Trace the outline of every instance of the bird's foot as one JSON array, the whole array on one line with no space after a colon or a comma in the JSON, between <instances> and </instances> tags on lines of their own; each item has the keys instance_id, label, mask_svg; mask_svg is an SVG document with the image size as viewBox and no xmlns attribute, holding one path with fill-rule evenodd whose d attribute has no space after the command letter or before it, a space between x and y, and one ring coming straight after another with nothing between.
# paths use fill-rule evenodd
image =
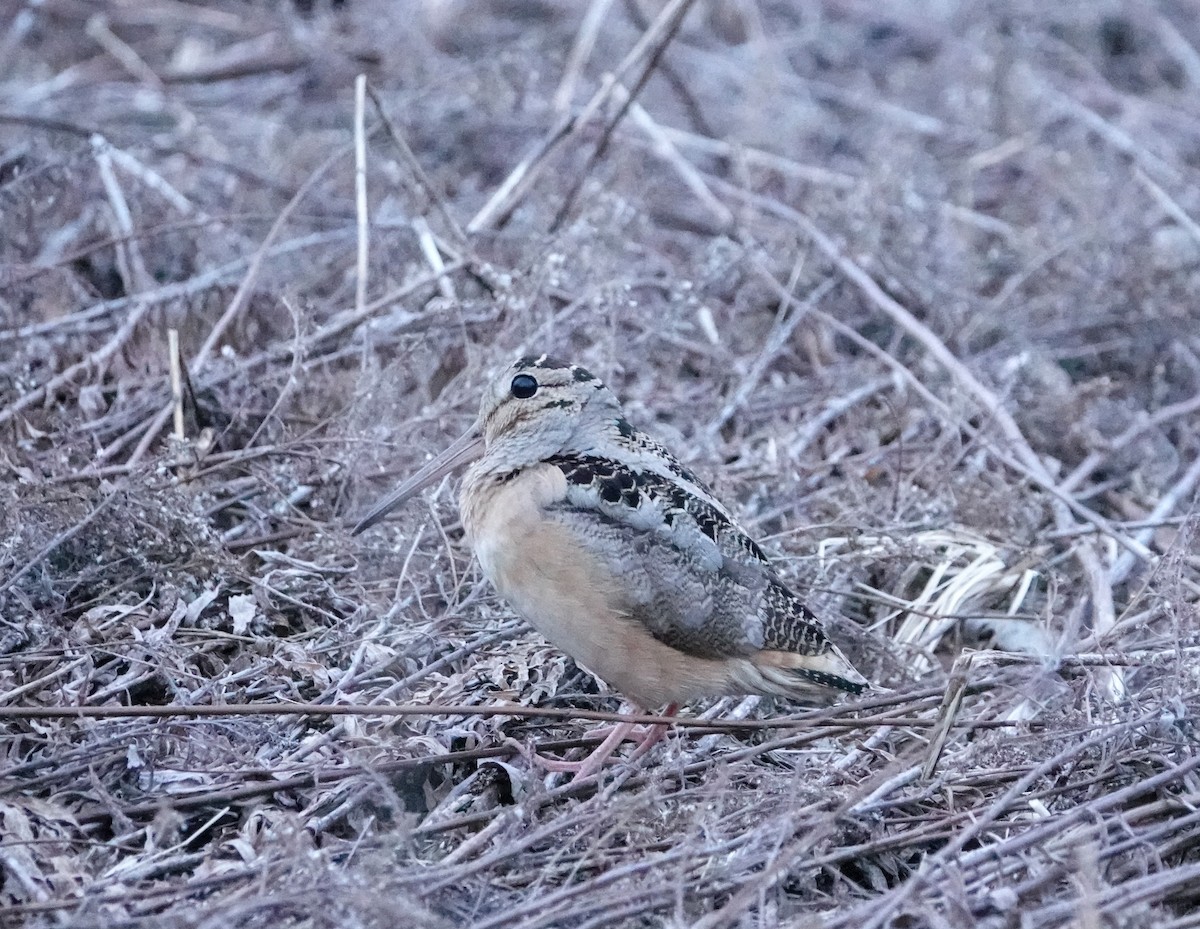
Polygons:
<instances>
[{"instance_id":1,"label":"bird's foot","mask_svg":"<svg viewBox=\"0 0 1200 929\"><path fill-rule=\"evenodd\" d=\"M669 724L660 723L644 726L630 722L623 722L595 731L595 735L605 735L596 749L585 758L578 761L568 761L544 756L532 751L522 752L532 763L551 773L573 773L572 783L579 782L597 774L614 753L621 742L628 740L638 743L627 760L630 764L644 755L661 740L669 728ZM677 709L677 704L670 704L663 715L673 715Z\"/></svg>"}]
</instances>

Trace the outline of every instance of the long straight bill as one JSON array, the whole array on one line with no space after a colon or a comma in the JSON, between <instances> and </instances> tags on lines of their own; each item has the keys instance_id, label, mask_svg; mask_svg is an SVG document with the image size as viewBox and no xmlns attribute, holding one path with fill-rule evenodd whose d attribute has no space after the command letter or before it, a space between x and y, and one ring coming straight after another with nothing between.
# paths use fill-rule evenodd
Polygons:
<instances>
[{"instance_id":1,"label":"long straight bill","mask_svg":"<svg viewBox=\"0 0 1200 929\"><path fill-rule=\"evenodd\" d=\"M423 489L439 480L447 474L480 457L484 450L484 440L477 434L477 425L473 427L406 481L394 492L378 504L353 527L352 534L356 535L379 522L389 513Z\"/></svg>"}]
</instances>

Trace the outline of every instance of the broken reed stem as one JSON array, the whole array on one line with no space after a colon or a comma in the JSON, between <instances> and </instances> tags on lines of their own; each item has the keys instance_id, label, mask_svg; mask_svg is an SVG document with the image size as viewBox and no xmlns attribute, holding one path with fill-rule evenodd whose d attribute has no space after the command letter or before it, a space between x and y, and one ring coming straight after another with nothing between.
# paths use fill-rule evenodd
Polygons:
<instances>
[{"instance_id":1,"label":"broken reed stem","mask_svg":"<svg viewBox=\"0 0 1200 929\"><path fill-rule=\"evenodd\" d=\"M173 408L174 430L175 438L181 441L185 438L184 423L182 369L180 355L178 330L172 327L168 329L168 348L170 384Z\"/></svg>"},{"instance_id":2,"label":"broken reed stem","mask_svg":"<svg viewBox=\"0 0 1200 929\"><path fill-rule=\"evenodd\" d=\"M366 135L364 130L366 85L366 75L359 74L355 81L354 126L356 224L357 232L357 255L355 305L356 311L361 312L366 303L369 267L369 231L367 189Z\"/></svg>"}]
</instances>

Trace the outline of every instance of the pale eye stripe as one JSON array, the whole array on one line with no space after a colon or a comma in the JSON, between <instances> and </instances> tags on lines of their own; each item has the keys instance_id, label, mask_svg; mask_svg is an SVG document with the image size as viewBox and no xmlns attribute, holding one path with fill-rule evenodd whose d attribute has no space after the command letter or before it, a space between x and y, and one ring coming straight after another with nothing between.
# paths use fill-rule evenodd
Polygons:
<instances>
[{"instance_id":1,"label":"pale eye stripe","mask_svg":"<svg viewBox=\"0 0 1200 929\"><path fill-rule=\"evenodd\" d=\"M531 420L535 420L544 412L551 409L561 408L565 409L574 406L574 401L568 398L551 400L534 407L527 406L528 402L511 398L508 402L500 404L488 417L485 425L489 425L494 422L500 411L507 408L511 403L516 402L521 404L508 423L504 431L510 433L522 427Z\"/></svg>"}]
</instances>

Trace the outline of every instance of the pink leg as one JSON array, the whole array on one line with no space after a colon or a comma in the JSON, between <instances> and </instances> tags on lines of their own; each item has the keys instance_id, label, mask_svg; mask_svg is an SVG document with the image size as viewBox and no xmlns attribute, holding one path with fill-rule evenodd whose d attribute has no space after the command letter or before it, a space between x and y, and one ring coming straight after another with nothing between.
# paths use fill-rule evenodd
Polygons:
<instances>
[{"instance_id":1,"label":"pink leg","mask_svg":"<svg viewBox=\"0 0 1200 929\"><path fill-rule=\"evenodd\" d=\"M638 723L621 723L611 727L606 737L592 753L580 761L572 762L549 758L533 753L532 760L545 770L558 773L575 773L572 782L584 779L598 772L613 753L621 742L629 739L639 743L629 758L630 763L642 756L661 739L668 729L668 724L656 724L648 726L640 732L635 732ZM673 703L666 708L663 715L674 716L679 704ZM638 711L638 707L633 707L634 712Z\"/></svg>"},{"instance_id":2,"label":"pink leg","mask_svg":"<svg viewBox=\"0 0 1200 929\"><path fill-rule=\"evenodd\" d=\"M661 723L648 726L640 738L640 743L628 759L630 764L645 754L662 739L670 728L669 724ZM668 717L674 716L677 712L679 704L673 702L666 707L661 715Z\"/></svg>"},{"instance_id":3,"label":"pink leg","mask_svg":"<svg viewBox=\"0 0 1200 929\"><path fill-rule=\"evenodd\" d=\"M636 725L632 723L622 723L612 727L605 739L585 758L579 761L566 761L548 758L535 753L532 758L539 766L551 772L576 774L573 780L579 780L596 773L613 753L621 742L630 737Z\"/></svg>"}]
</instances>

